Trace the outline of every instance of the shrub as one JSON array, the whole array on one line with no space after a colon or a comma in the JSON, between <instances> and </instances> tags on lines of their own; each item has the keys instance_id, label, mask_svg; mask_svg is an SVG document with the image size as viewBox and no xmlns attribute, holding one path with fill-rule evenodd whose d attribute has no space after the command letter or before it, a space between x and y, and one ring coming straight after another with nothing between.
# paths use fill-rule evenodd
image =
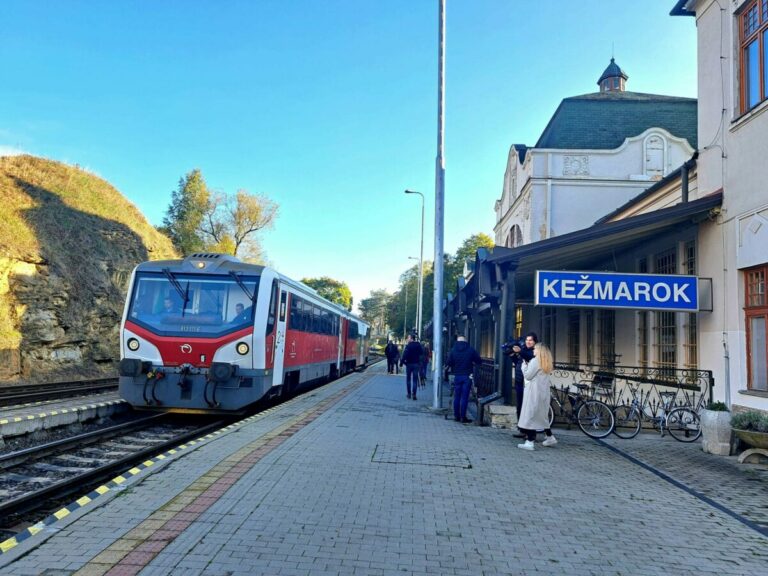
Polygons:
<instances>
[{"instance_id":1,"label":"shrub","mask_svg":"<svg viewBox=\"0 0 768 576\"><path fill-rule=\"evenodd\" d=\"M727 406L724 402L717 401L715 402L709 402L706 407L706 409L711 411L728 412L729 410Z\"/></svg>"},{"instance_id":2,"label":"shrub","mask_svg":"<svg viewBox=\"0 0 768 576\"><path fill-rule=\"evenodd\" d=\"M761 432L768 432L768 415L764 415L756 411L748 411L734 415L731 421L732 428L746 430Z\"/></svg>"}]
</instances>

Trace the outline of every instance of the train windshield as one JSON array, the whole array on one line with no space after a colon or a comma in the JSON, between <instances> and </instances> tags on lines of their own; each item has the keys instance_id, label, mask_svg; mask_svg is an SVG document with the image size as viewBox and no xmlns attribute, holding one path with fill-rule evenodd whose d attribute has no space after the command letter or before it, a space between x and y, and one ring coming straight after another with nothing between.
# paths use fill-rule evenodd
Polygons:
<instances>
[{"instance_id":1,"label":"train windshield","mask_svg":"<svg viewBox=\"0 0 768 576\"><path fill-rule=\"evenodd\" d=\"M127 319L159 335L176 336L214 337L245 328L253 325L256 300L260 277L240 275L218 276L202 276L198 274L165 273L137 273Z\"/></svg>"}]
</instances>

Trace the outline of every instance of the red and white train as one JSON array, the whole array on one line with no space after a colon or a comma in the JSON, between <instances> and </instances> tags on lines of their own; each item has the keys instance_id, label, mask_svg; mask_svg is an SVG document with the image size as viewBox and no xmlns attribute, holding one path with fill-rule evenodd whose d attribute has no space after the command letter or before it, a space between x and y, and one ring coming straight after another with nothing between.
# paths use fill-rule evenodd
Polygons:
<instances>
[{"instance_id":1,"label":"red and white train","mask_svg":"<svg viewBox=\"0 0 768 576\"><path fill-rule=\"evenodd\" d=\"M241 411L258 400L278 394L289 396L305 386L337 378L368 363L368 324L337 305L321 297L311 288L277 273L274 269L245 263L234 257L222 254L201 253L179 260L145 262L136 267L132 275L121 326L120 395L135 407L174 412L200 413Z\"/></svg>"}]
</instances>

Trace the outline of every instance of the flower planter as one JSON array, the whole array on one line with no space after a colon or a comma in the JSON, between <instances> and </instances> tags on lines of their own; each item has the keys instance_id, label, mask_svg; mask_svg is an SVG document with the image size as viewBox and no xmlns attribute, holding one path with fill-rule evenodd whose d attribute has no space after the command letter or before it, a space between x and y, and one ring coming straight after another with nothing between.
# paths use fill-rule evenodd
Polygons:
<instances>
[{"instance_id":1,"label":"flower planter","mask_svg":"<svg viewBox=\"0 0 768 576\"><path fill-rule=\"evenodd\" d=\"M751 430L746 430L734 429L733 431L737 437L754 448L758 448L768 450L768 433L764 432L759 432Z\"/></svg>"},{"instance_id":2,"label":"flower planter","mask_svg":"<svg viewBox=\"0 0 768 576\"><path fill-rule=\"evenodd\" d=\"M701 411L700 418L702 433L702 448L704 452L719 455L729 455L731 448L731 437L732 433L731 424L731 413L726 411L714 411L705 409Z\"/></svg>"}]
</instances>

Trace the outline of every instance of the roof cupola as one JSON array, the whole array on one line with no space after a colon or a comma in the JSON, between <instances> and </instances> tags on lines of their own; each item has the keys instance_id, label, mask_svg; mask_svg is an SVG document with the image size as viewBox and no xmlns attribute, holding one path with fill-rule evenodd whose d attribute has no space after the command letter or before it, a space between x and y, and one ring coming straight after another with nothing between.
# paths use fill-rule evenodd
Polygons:
<instances>
[{"instance_id":1,"label":"roof cupola","mask_svg":"<svg viewBox=\"0 0 768 576\"><path fill-rule=\"evenodd\" d=\"M614 59L612 56L610 63L601 76L597 83L600 87L600 92L624 92L626 88L626 82L628 78L627 74L623 72L621 68L616 64Z\"/></svg>"}]
</instances>

